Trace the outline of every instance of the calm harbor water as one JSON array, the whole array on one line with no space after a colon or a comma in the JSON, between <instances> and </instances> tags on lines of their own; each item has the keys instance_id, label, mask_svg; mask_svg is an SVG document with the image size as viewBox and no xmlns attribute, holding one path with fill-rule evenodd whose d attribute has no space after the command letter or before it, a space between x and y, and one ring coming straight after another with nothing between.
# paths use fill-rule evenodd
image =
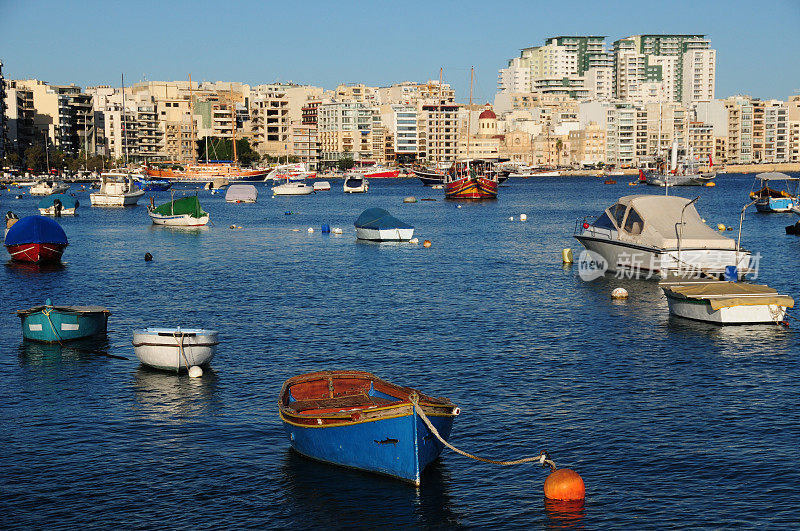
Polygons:
<instances>
[{"instance_id":1,"label":"calm harbor water","mask_svg":"<svg viewBox=\"0 0 800 531\"><path fill-rule=\"evenodd\" d=\"M598 178L508 180L496 202L445 203L442 191L422 187L417 180L372 181L369 194L345 196L336 180L331 191L308 197L273 199L262 184L258 204L225 204L223 194L199 193L214 225L198 232L151 226L144 208L102 209L89 207L88 192L75 192L81 203L78 217L59 219L70 240L61 269L39 271L7 263L2 269L3 300L0 321L0 528L455 528L583 527L588 528L740 527L796 528L800 522L800 391L799 326L717 327L669 318L666 302L654 281L605 278L586 283L559 259L562 247L581 248L571 235L577 218L598 213L621 195L664 192L662 188L603 185ZM495 459L515 459L547 449L558 465L578 471L588 485L583 506L546 504L541 493L546 471L534 466L499 467L470 460L448 451L425 474L420 489L389 479L312 462L291 452L276 411L280 383L295 374L331 368L367 370L393 382L452 399L463 411L454 426L451 442L469 452ZM135 327L200 326L219 329L221 345L211 367L199 381L141 368L130 343ZM60 347L22 342L16 310L40 304L48 297L58 304L99 304L112 310L107 340ZM796 215L749 213L744 225L743 246L762 255L758 280L799 298L800 238L783 234ZM753 177L718 176L716 187L673 189L676 196L701 197L696 207L709 223L736 226ZM362 210L377 205L417 227L416 235L433 246L356 243L352 222ZM3 192L0 204L21 216L35 214L36 198ZM632 294L627 301L613 301L608 293L621 285ZM320 225L344 228L344 235L320 234ZM403 205L405 195L437 199ZM155 193L158 204L171 196Z\"/></svg>"}]
</instances>

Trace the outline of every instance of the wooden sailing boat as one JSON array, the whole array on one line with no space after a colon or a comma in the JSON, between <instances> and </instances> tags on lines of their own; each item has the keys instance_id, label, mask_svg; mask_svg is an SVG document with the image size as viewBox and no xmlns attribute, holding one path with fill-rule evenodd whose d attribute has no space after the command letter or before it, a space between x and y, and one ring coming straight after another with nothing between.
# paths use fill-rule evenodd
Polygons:
<instances>
[{"instance_id":1,"label":"wooden sailing boat","mask_svg":"<svg viewBox=\"0 0 800 531\"><path fill-rule=\"evenodd\" d=\"M263 182L269 172L265 169L246 169L241 167L238 162L236 143L236 135L237 123L232 88L228 99L231 110L232 125L233 162L208 162L208 156L205 163L198 163L195 150L196 138L194 122L192 82L189 74L191 151L190 161L182 170L147 168L147 174L151 177L173 181L199 183L211 182L219 178L226 179L229 183L246 182Z\"/></svg>"},{"instance_id":2,"label":"wooden sailing boat","mask_svg":"<svg viewBox=\"0 0 800 531\"><path fill-rule=\"evenodd\" d=\"M497 197L498 189L497 174L491 161L470 159L470 143L469 139L471 126L471 108L468 112L467 145L467 156L466 160L455 162L446 174L444 183L445 187L445 197L449 199L493 199ZM471 107L474 76L474 66L471 70L470 93L470 98L469 102Z\"/></svg>"}]
</instances>

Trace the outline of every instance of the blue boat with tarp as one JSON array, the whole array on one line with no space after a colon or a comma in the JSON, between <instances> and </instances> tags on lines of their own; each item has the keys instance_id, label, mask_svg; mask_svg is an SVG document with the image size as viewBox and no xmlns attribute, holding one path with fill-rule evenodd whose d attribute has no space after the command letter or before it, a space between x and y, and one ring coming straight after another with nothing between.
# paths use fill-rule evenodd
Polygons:
<instances>
[{"instance_id":1,"label":"blue boat with tarp","mask_svg":"<svg viewBox=\"0 0 800 531\"><path fill-rule=\"evenodd\" d=\"M41 215L48 215L57 217L77 214L76 210L80 205L78 200L74 197L64 194L55 194L44 197L40 200L37 207Z\"/></svg>"},{"instance_id":2,"label":"blue boat with tarp","mask_svg":"<svg viewBox=\"0 0 800 531\"><path fill-rule=\"evenodd\" d=\"M107 332L107 322L110 311L104 307L96 306L56 306L52 304L51 299L47 299L44 305L38 306L24 310L19 310L15 313L20 317L24 339L48 343L58 343L86 338L103 334Z\"/></svg>"},{"instance_id":3,"label":"blue boat with tarp","mask_svg":"<svg viewBox=\"0 0 800 531\"><path fill-rule=\"evenodd\" d=\"M414 227L396 218L383 208L369 208L361 213L354 223L358 239L376 241L408 241L413 237Z\"/></svg>"},{"instance_id":4,"label":"blue boat with tarp","mask_svg":"<svg viewBox=\"0 0 800 531\"><path fill-rule=\"evenodd\" d=\"M397 386L364 371L323 371L292 377L283 384L279 401L279 413L293 449L303 455L324 462L391 476L419 485L422 471L439 456L444 447L440 439L447 440L460 409L447 399L430 397L412 388ZM428 427L420 413L425 416L438 433L438 438Z\"/></svg>"},{"instance_id":5,"label":"blue boat with tarp","mask_svg":"<svg viewBox=\"0 0 800 531\"><path fill-rule=\"evenodd\" d=\"M138 176L133 178L141 190L146 191L165 191L171 188L172 182L165 179L155 179Z\"/></svg>"}]
</instances>

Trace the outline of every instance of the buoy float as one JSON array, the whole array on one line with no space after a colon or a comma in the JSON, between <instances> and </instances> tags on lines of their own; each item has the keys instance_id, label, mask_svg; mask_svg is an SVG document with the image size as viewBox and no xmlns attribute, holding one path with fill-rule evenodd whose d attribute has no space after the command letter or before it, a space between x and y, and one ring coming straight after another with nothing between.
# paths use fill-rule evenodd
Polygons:
<instances>
[{"instance_id":1,"label":"buoy float","mask_svg":"<svg viewBox=\"0 0 800 531\"><path fill-rule=\"evenodd\" d=\"M327 224L323 224L321 228L321 232L324 233L330 233L331 231L331 229L329 225Z\"/></svg>"},{"instance_id":2,"label":"buoy float","mask_svg":"<svg viewBox=\"0 0 800 531\"><path fill-rule=\"evenodd\" d=\"M520 214L519 217L520 221L526 221L527 219L527 215L525 214Z\"/></svg>"},{"instance_id":3,"label":"buoy float","mask_svg":"<svg viewBox=\"0 0 800 531\"><path fill-rule=\"evenodd\" d=\"M307 230L308 233L313 233L314 231L315 230L311 227L310 226Z\"/></svg>"},{"instance_id":4,"label":"buoy float","mask_svg":"<svg viewBox=\"0 0 800 531\"><path fill-rule=\"evenodd\" d=\"M232 229L236 229L236 225L232 225L228 228Z\"/></svg>"},{"instance_id":5,"label":"buoy float","mask_svg":"<svg viewBox=\"0 0 800 531\"><path fill-rule=\"evenodd\" d=\"M617 299L623 299L628 298L629 294L627 290L624 288L618 287L613 290L611 294L612 298Z\"/></svg>"},{"instance_id":6,"label":"buoy float","mask_svg":"<svg viewBox=\"0 0 800 531\"><path fill-rule=\"evenodd\" d=\"M426 248L430 248L432 244L429 240L425 240L423 243L423 246Z\"/></svg>"},{"instance_id":7,"label":"buoy float","mask_svg":"<svg viewBox=\"0 0 800 531\"><path fill-rule=\"evenodd\" d=\"M462 208L462 205L457 205L457 208L460 208L458 209Z\"/></svg>"},{"instance_id":8,"label":"buoy float","mask_svg":"<svg viewBox=\"0 0 800 531\"><path fill-rule=\"evenodd\" d=\"M570 469L556 469L548 475L544 483L544 493L545 497L552 500L567 501L575 501L585 499L585 485L580 475Z\"/></svg>"},{"instance_id":9,"label":"buoy float","mask_svg":"<svg viewBox=\"0 0 800 531\"><path fill-rule=\"evenodd\" d=\"M153 258L151 254L152 253L146 252L144 256L144 260L147 262L152 261Z\"/></svg>"},{"instance_id":10,"label":"buoy float","mask_svg":"<svg viewBox=\"0 0 800 531\"><path fill-rule=\"evenodd\" d=\"M716 186L716 183L712 182L708 182L704 185L707 187L712 187Z\"/></svg>"},{"instance_id":11,"label":"buoy float","mask_svg":"<svg viewBox=\"0 0 800 531\"><path fill-rule=\"evenodd\" d=\"M188 374L190 378L200 378L203 374L202 368L198 366L193 366L188 369Z\"/></svg>"},{"instance_id":12,"label":"buoy float","mask_svg":"<svg viewBox=\"0 0 800 531\"><path fill-rule=\"evenodd\" d=\"M562 250L562 262L568 264L573 263L573 253L571 248L566 248Z\"/></svg>"},{"instance_id":13,"label":"buoy float","mask_svg":"<svg viewBox=\"0 0 800 531\"><path fill-rule=\"evenodd\" d=\"M285 211L284 214L286 215L290 215L293 213L290 211Z\"/></svg>"},{"instance_id":14,"label":"buoy float","mask_svg":"<svg viewBox=\"0 0 800 531\"><path fill-rule=\"evenodd\" d=\"M513 221L514 219L514 217L512 216L508 218L510 219L508 220Z\"/></svg>"},{"instance_id":15,"label":"buoy float","mask_svg":"<svg viewBox=\"0 0 800 531\"><path fill-rule=\"evenodd\" d=\"M416 244L418 244L419 241L418 238L414 237L409 240L409 243Z\"/></svg>"},{"instance_id":16,"label":"buoy float","mask_svg":"<svg viewBox=\"0 0 800 531\"><path fill-rule=\"evenodd\" d=\"M723 231L726 230L726 226L724 224L720 223L717 226L717 227L719 231Z\"/></svg>"},{"instance_id":17,"label":"buoy float","mask_svg":"<svg viewBox=\"0 0 800 531\"><path fill-rule=\"evenodd\" d=\"M409 197L405 197L403 200L404 203L416 203L417 201L416 197L412 196L407 196Z\"/></svg>"},{"instance_id":18,"label":"buoy float","mask_svg":"<svg viewBox=\"0 0 800 531\"><path fill-rule=\"evenodd\" d=\"M332 229L332 233L337 234L342 234L343 232L344 231L340 228L337 227Z\"/></svg>"}]
</instances>

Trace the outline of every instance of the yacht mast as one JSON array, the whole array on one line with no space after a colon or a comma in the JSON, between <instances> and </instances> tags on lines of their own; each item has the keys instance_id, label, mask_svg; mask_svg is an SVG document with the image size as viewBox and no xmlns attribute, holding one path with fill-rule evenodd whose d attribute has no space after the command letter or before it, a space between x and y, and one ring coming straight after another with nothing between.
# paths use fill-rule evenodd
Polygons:
<instances>
[{"instance_id":1,"label":"yacht mast","mask_svg":"<svg viewBox=\"0 0 800 531\"><path fill-rule=\"evenodd\" d=\"M466 137L467 147L466 145L467 165L469 168L470 149L470 140L472 104L473 104L473 91L474 71L474 67L475 66L471 67L470 88L470 92L468 112L468 127Z\"/></svg>"}]
</instances>

